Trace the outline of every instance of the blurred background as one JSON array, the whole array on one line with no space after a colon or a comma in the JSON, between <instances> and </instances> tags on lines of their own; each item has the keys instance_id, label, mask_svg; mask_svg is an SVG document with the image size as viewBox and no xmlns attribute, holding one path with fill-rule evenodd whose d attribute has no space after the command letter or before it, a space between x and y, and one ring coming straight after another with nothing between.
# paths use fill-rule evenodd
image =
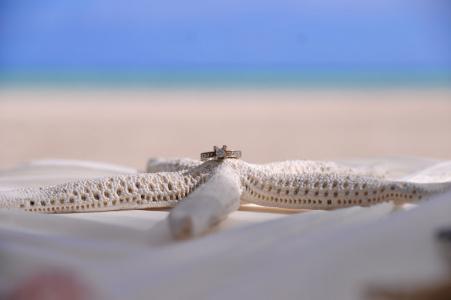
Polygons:
<instances>
[{"instance_id":1,"label":"blurred background","mask_svg":"<svg viewBox=\"0 0 451 300\"><path fill-rule=\"evenodd\" d=\"M311 1L272 0L268 1L200 0L181 2L156 0L114 1L99 0L63 1L0 0L0 169L33 159L54 158L97 160L143 168L149 156L195 156L217 144L243 149L244 159L253 162L289 159L334 159L376 156L421 156L451 159L451 2L446 0Z\"/></svg>"}]
</instances>

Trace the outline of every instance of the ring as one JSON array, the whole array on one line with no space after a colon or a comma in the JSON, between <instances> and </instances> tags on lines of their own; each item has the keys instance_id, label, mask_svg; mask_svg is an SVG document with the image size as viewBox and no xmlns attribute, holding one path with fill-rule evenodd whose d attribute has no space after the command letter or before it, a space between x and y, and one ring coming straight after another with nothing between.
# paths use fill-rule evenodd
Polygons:
<instances>
[{"instance_id":1,"label":"ring","mask_svg":"<svg viewBox=\"0 0 451 300\"><path fill-rule=\"evenodd\" d=\"M226 158L230 158L237 159L241 158L242 153L238 150L227 150L227 146L223 144L222 148L215 146L214 147L213 151L209 152L205 152L201 153L200 157L201 161L205 161L214 159L221 160Z\"/></svg>"}]
</instances>

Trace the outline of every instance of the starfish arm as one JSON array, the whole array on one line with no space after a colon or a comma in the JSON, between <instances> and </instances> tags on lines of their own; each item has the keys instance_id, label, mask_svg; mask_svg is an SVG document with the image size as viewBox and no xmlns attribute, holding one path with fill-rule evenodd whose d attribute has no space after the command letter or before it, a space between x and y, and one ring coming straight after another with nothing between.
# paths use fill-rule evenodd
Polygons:
<instances>
[{"instance_id":1,"label":"starfish arm","mask_svg":"<svg viewBox=\"0 0 451 300\"><path fill-rule=\"evenodd\" d=\"M238 209L240 204L240 196L241 192L239 175L231 168L225 165L219 167L208 181L191 194L182 202L172 209L168 217L168 221L172 235L177 239L197 236L206 232L219 222L226 218L229 213Z\"/></svg>"},{"instance_id":2,"label":"starfish arm","mask_svg":"<svg viewBox=\"0 0 451 300\"><path fill-rule=\"evenodd\" d=\"M384 172L379 170L375 170L370 168L353 168L330 161L321 161L299 160L288 161L274 162L262 165L260 166L271 172L283 173L287 174L290 173L294 174L305 173L338 173L352 175L356 175L372 177L376 177L382 179L386 177Z\"/></svg>"},{"instance_id":3,"label":"starfish arm","mask_svg":"<svg viewBox=\"0 0 451 300\"><path fill-rule=\"evenodd\" d=\"M164 159L166 158L152 158L148 160L146 168L146 172L150 173L165 172L173 172L187 170L201 165L202 163L201 161L195 160L188 158Z\"/></svg>"},{"instance_id":4,"label":"starfish arm","mask_svg":"<svg viewBox=\"0 0 451 300\"><path fill-rule=\"evenodd\" d=\"M197 172L179 172L148 174L126 175L73 182L53 186L5 191L0 193L0 209L20 209L32 212L55 213L98 211L166 207L174 207L179 200L184 198L205 180L206 173Z\"/></svg>"},{"instance_id":5,"label":"starfish arm","mask_svg":"<svg viewBox=\"0 0 451 300\"><path fill-rule=\"evenodd\" d=\"M374 177L362 175L356 173L325 169L321 170L308 169L298 172L281 173L273 172L271 168L253 167L242 179L243 191L242 200L248 202L271 207L302 209L333 209L355 205L367 206L386 201L393 201L398 204L417 201L430 194L446 189L450 184L426 184L391 181Z\"/></svg>"}]
</instances>

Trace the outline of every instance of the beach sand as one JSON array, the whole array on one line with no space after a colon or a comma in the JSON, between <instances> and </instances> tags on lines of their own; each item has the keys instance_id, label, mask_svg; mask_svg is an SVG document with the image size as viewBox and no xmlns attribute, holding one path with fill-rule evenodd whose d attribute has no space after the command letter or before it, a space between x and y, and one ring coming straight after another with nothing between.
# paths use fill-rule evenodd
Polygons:
<instances>
[{"instance_id":1,"label":"beach sand","mask_svg":"<svg viewBox=\"0 0 451 300\"><path fill-rule=\"evenodd\" d=\"M7 168L19 163L35 159L56 158L94 160L121 164L142 169L149 157L188 157L197 158L200 152L210 150L211 146L225 144L242 150L244 159L251 162L261 162L291 159L339 159L374 156L422 156L446 159L451 159L451 89L432 89L402 90L398 89L290 90L267 89L257 90L186 89L182 90L108 89L2 89L0 93L0 168Z\"/></svg>"}]
</instances>

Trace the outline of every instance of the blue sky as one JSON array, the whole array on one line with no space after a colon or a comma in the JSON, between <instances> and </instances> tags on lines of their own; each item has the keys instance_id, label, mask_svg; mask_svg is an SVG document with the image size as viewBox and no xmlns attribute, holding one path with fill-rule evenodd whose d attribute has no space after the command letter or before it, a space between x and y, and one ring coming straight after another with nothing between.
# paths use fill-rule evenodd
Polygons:
<instances>
[{"instance_id":1,"label":"blue sky","mask_svg":"<svg viewBox=\"0 0 451 300\"><path fill-rule=\"evenodd\" d=\"M29 1L21 0L0 0L0 72L55 71L97 72L104 71L219 70L229 69L248 70L338 71L357 70L428 70L449 71L451 67L451 1L441 0L370 0L366 1L348 0L327 1L257 0L195 0L189 1L155 0L151 1L137 0L80 0L76 1L52 0Z\"/></svg>"}]
</instances>

